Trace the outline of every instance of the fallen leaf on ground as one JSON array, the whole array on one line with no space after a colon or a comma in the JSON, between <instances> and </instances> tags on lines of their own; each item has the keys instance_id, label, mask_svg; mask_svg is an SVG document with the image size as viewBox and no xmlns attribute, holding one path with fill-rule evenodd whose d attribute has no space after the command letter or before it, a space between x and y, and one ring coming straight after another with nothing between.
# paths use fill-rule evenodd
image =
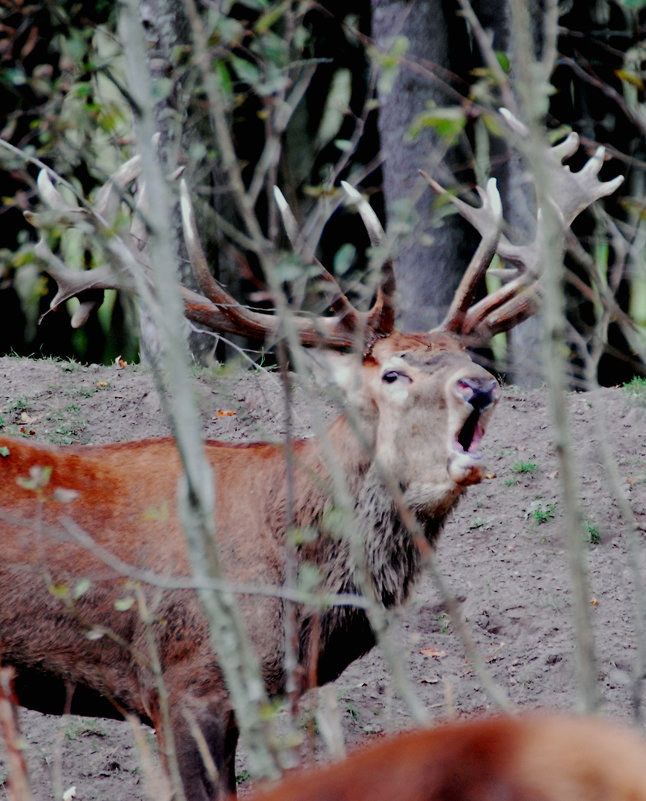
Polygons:
<instances>
[{"instance_id":1,"label":"fallen leaf on ground","mask_svg":"<svg viewBox=\"0 0 646 801\"><path fill-rule=\"evenodd\" d=\"M420 653L425 656L430 657L437 658L446 657L446 651L437 649L430 647L421 650Z\"/></svg>"}]
</instances>

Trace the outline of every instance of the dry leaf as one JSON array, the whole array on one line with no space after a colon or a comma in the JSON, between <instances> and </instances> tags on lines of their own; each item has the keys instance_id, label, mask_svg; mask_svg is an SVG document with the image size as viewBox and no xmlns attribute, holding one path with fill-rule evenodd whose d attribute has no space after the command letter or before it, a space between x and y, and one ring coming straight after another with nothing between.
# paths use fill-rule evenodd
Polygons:
<instances>
[{"instance_id":1,"label":"dry leaf","mask_svg":"<svg viewBox=\"0 0 646 801\"><path fill-rule=\"evenodd\" d=\"M439 658L437 659L447 656L446 651L437 649L430 647L421 650L420 653L421 654L428 657Z\"/></svg>"}]
</instances>

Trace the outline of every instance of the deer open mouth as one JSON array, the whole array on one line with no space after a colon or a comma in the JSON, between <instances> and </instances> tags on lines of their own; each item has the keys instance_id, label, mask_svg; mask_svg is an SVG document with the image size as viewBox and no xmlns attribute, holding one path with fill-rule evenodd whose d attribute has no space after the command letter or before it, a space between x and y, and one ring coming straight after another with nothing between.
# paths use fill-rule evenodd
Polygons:
<instances>
[{"instance_id":1,"label":"deer open mouth","mask_svg":"<svg viewBox=\"0 0 646 801\"><path fill-rule=\"evenodd\" d=\"M468 376L461 378L455 383L454 393L464 404L460 410L458 419L453 418L454 426L447 466L449 475L454 483L461 486L478 483L484 478L484 469L480 447L490 415L497 401L498 385L492 377Z\"/></svg>"},{"instance_id":2,"label":"deer open mouth","mask_svg":"<svg viewBox=\"0 0 646 801\"><path fill-rule=\"evenodd\" d=\"M453 438L451 450L447 465L450 477L457 485L464 486L479 483L484 475L484 469L482 465L482 455L479 447L485 430L482 419L483 415L479 409L473 409Z\"/></svg>"},{"instance_id":3,"label":"deer open mouth","mask_svg":"<svg viewBox=\"0 0 646 801\"><path fill-rule=\"evenodd\" d=\"M479 444L484 433L484 427L480 425L481 411L474 408L455 437L454 449L459 452L467 453L473 458L478 459L482 457L479 450Z\"/></svg>"}]
</instances>

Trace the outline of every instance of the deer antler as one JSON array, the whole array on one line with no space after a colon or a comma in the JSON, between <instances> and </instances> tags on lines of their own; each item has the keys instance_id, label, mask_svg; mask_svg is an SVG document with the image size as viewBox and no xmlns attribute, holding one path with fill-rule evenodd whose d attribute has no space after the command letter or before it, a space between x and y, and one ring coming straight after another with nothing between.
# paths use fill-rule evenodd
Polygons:
<instances>
[{"instance_id":1,"label":"deer antler","mask_svg":"<svg viewBox=\"0 0 646 801\"><path fill-rule=\"evenodd\" d=\"M60 219L73 224L83 220L97 229L118 237L120 248L109 248L119 263L117 271L106 265L87 271L70 270L50 249L43 236L35 251L46 266L46 271L57 283L58 289L49 309L54 310L71 297L79 297L81 304L71 323L76 327L82 325L101 300L96 293L109 288L132 291L134 284L129 277L133 263L141 268L146 281L150 272L145 252L147 234L143 211L145 204L140 186L132 224L128 234L116 235L112 229L127 186L140 177L140 159L134 156L113 174L100 190L93 206L71 205L58 191L46 171L41 171L38 180L39 193L44 205L56 212ZM186 318L220 333L233 333L257 339L273 339L278 335L279 321L275 315L252 310L241 305L212 276L199 239L193 208L185 181L180 181L180 205L184 238L191 265L200 293L180 285ZM388 262L382 269L382 277L375 302L369 312L360 312L351 304L332 275L320 264L321 275L332 289L330 308L337 313L330 316L310 316L294 313L293 322L303 345L323 344L336 349L356 346L359 333L367 344L392 330L394 321L394 280L391 266ZM298 240L296 222L280 192L276 190L276 199L291 240ZM39 214L26 214L31 223L38 227L45 225Z\"/></svg>"},{"instance_id":2,"label":"deer antler","mask_svg":"<svg viewBox=\"0 0 646 801\"><path fill-rule=\"evenodd\" d=\"M482 235L482 242L467 270L445 319L436 330L447 330L486 341L497 333L508 330L537 311L541 290L542 245L544 237L542 216L539 209L535 238L533 242L523 245L512 244L504 234L500 234L501 218L495 217L500 208L498 193L489 181L486 193L477 188L483 203L480 207L475 207L452 195L430 177L422 173L434 191L446 196L459 212ZM545 155L545 165L549 171L550 199L558 214L564 230L568 229L576 217L595 201L614 192L624 180L622 175L606 182L597 178L604 159L604 148L600 146L579 172L573 172L562 162L576 151L579 145L579 136L572 132L564 141L547 149ZM494 249L503 260L517 268L515 271L504 271L513 279L473 306L474 293L488 266L493 254L492 242L496 242Z\"/></svg>"},{"instance_id":3,"label":"deer antler","mask_svg":"<svg viewBox=\"0 0 646 801\"><path fill-rule=\"evenodd\" d=\"M183 180L180 186L181 208L184 236L191 265L202 295L192 295L189 304L185 305L186 317L222 331L219 315L224 316L230 325L228 331L255 338L274 338L278 333L279 319L274 315L252 311L238 303L212 276L200 243L192 206L186 185ZM332 348L347 348L356 345L356 332L363 332L367 342L390 332L394 319L394 312L389 313L395 288L385 279L371 310L367 312L359 312L349 301L334 278L316 259L319 266L321 276L333 287L333 299L330 305L338 313L330 317L294 315L293 321L302 344L309 346L323 344ZM281 192L275 187L274 194L288 235L293 244L299 240L296 222ZM218 319L211 324L211 309L218 309Z\"/></svg>"}]
</instances>

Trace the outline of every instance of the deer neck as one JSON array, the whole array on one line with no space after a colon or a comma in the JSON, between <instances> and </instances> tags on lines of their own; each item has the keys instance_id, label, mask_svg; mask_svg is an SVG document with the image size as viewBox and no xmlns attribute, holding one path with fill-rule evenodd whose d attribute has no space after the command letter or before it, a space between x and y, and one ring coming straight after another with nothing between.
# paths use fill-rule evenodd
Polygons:
<instances>
[{"instance_id":1,"label":"deer neck","mask_svg":"<svg viewBox=\"0 0 646 801\"><path fill-rule=\"evenodd\" d=\"M315 524L319 531L318 540L301 549L301 561L314 563L321 574L325 589L333 593L349 593L372 592L376 599L388 607L402 603L408 596L412 582L419 571L419 552L373 462L372 444L367 436L357 435L346 417L340 416L327 431L329 454L324 443L315 439L307 441L303 475L310 475L300 487L301 502L297 504L297 522L302 526ZM431 519L422 521L428 541L434 541L440 530L441 520ZM332 515L333 509L342 509L345 501L346 514ZM342 486L341 498L335 496L335 483ZM331 469L337 470L336 480L330 476ZM334 463L334 468L329 467L329 455ZM341 519L338 530L331 529Z\"/></svg>"},{"instance_id":2,"label":"deer neck","mask_svg":"<svg viewBox=\"0 0 646 801\"><path fill-rule=\"evenodd\" d=\"M419 560L411 539L399 520L395 508L378 479L369 449L360 441L347 419L341 417L328 430L328 444L338 472L337 481L343 481L348 509L345 515L334 515L334 508L339 506L330 490L334 483L329 474L324 444L315 440L307 442L312 473L318 467L320 480L327 479L328 490L319 494L314 521L319 533L315 541L299 548L299 562L313 565L320 577L321 589L330 594L370 594L386 606L401 603L407 596L411 583L418 571ZM322 611L302 610L299 628L299 659L302 669L303 688L334 680L350 663L371 649L375 643L375 637L364 609L351 605L333 605ZM342 523L336 531L330 528L340 518Z\"/></svg>"}]
</instances>

